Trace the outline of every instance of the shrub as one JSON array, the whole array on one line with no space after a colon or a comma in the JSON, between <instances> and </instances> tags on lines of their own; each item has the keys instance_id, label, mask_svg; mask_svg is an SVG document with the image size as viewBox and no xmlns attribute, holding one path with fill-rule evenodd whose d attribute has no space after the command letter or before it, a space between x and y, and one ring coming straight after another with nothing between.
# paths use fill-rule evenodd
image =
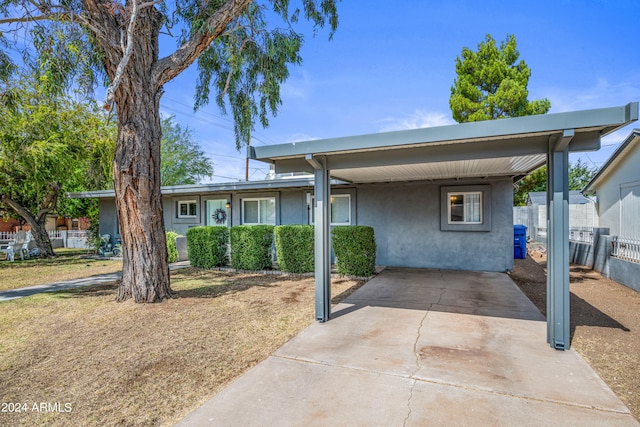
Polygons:
<instances>
[{"instance_id":1,"label":"shrub","mask_svg":"<svg viewBox=\"0 0 640 427\"><path fill-rule=\"evenodd\" d=\"M376 246L373 228L368 226L335 226L332 231L332 242L335 255L337 259L337 272L340 274L356 276L369 276L375 272Z\"/></svg>"},{"instance_id":2,"label":"shrub","mask_svg":"<svg viewBox=\"0 0 640 427\"><path fill-rule=\"evenodd\" d=\"M233 268L248 270L264 270L272 267L271 247L273 242L273 231L274 227L270 225L241 225L232 227L230 231L231 251L231 264Z\"/></svg>"},{"instance_id":3,"label":"shrub","mask_svg":"<svg viewBox=\"0 0 640 427\"><path fill-rule=\"evenodd\" d=\"M314 227L311 225L284 225L275 227L274 232L277 261L280 270L293 273L302 273L314 271Z\"/></svg>"},{"instance_id":4,"label":"shrub","mask_svg":"<svg viewBox=\"0 0 640 427\"><path fill-rule=\"evenodd\" d=\"M176 245L176 238L181 236L177 232L173 231L166 231L166 237L168 257L168 262L173 263L177 261L179 256L178 251Z\"/></svg>"},{"instance_id":5,"label":"shrub","mask_svg":"<svg viewBox=\"0 0 640 427\"><path fill-rule=\"evenodd\" d=\"M229 240L229 231L227 227L223 226L200 226L187 229L187 242L188 256L192 266L202 268L212 268L227 265L228 261L227 256L227 247Z\"/></svg>"}]
</instances>

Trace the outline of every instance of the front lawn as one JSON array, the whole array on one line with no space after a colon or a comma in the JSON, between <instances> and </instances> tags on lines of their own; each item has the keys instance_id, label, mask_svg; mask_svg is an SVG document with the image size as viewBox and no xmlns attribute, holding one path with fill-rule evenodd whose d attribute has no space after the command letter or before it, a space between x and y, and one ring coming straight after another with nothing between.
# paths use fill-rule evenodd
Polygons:
<instances>
[{"instance_id":1,"label":"front lawn","mask_svg":"<svg viewBox=\"0 0 640 427\"><path fill-rule=\"evenodd\" d=\"M290 278L276 275L238 274L189 268L171 272L172 286L177 294L175 299L156 304L115 303L116 285L98 286L38 295L0 303L0 394L2 402L19 403L27 412L13 413L0 412L0 425L105 426L171 426L195 409L248 369L262 360L314 320L314 278ZM363 282L341 279L332 281L332 293L338 299Z\"/></svg>"},{"instance_id":2,"label":"front lawn","mask_svg":"<svg viewBox=\"0 0 640 427\"><path fill-rule=\"evenodd\" d=\"M12 262L5 260L0 260L0 292L8 290L66 280L81 278L93 275L122 271L122 260L98 259L82 258L88 252L83 249L55 249L56 257L49 259L35 258L22 260L16 255L16 261Z\"/></svg>"}]
</instances>

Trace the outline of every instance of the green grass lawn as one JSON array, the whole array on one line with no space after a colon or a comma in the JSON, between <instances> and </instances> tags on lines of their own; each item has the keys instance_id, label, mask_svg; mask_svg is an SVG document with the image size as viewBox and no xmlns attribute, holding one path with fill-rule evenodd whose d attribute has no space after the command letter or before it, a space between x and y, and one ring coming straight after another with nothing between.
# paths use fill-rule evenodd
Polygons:
<instances>
[{"instance_id":1,"label":"green grass lawn","mask_svg":"<svg viewBox=\"0 0 640 427\"><path fill-rule=\"evenodd\" d=\"M21 260L18 255L13 263L7 260L0 261L0 292L8 290L60 281L86 277L93 275L122 271L122 260L96 259L82 257L88 254L86 249L55 249L56 257L51 259L43 258L36 258Z\"/></svg>"}]
</instances>

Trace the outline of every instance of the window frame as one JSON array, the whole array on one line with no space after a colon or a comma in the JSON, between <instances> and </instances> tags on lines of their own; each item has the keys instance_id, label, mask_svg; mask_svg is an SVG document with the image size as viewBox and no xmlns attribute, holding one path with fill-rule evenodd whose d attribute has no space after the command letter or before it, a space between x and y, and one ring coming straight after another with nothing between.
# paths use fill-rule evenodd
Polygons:
<instances>
[{"instance_id":1,"label":"window frame","mask_svg":"<svg viewBox=\"0 0 640 427\"><path fill-rule=\"evenodd\" d=\"M339 194L332 194L329 196L333 199L334 198L347 198L348 202L348 222L334 222L332 217L330 221L330 226L334 226L351 225L352 221L351 193L341 193ZM309 193L310 195L310 202L308 216L309 225L313 225L315 223L314 219L315 211L314 206L315 198L314 194ZM330 215L333 215L333 210L332 212L330 208Z\"/></svg>"},{"instance_id":2,"label":"window frame","mask_svg":"<svg viewBox=\"0 0 640 427\"><path fill-rule=\"evenodd\" d=\"M259 197L255 198L242 198L242 225L277 225L277 201L276 197ZM258 221L260 221L261 216L260 213L260 201L264 200L269 201L273 201L274 211L273 219L273 223L264 223L258 222L256 223L250 222L246 222L246 201L254 202L258 202Z\"/></svg>"},{"instance_id":3,"label":"window frame","mask_svg":"<svg viewBox=\"0 0 640 427\"><path fill-rule=\"evenodd\" d=\"M491 212L493 200L491 194L492 184L479 184L477 185L452 185L440 187L440 219L440 227L441 231L491 231L492 221L491 216ZM472 194L475 193L480 193L480 214L481 222L477 222L451 221L451 216L450 195L462 193Z\"/></svg>"},{"instance_id":4,"label":"window frame","mask_svg":"<svg viewBox=\"0 0 640 427\"><path fill-rule=\"evenodd\" d=\"M198 200L194 199L190 199L188 200L179 200L175 203L177 203L177 216L175 216L179 219L194 219L198 217ZM181 206L186 204L187 208L187 212L189 212L189 205L190 205L193 204L195 208L195 211L193 215L188 214L184 216L181 212Z\"/></svg>"},{"instance_id":5,"label":"window frame","mask_svg":"<svg viewBox=\"0 0 640 427\"><path fill-rule=\"evenodd\" d=\"M483 192L481 191L452 191L447 193L447 206L448 210L447 215L448 224L483 224L483 205L484 207ZM470 196L473 195L479 195L479 221L468 221L464 218L465 214L466 196ZM462 196L463 198L462 204L463 212L463 221L454 221L452 218L452 207L451 198L454 196Z\"/></svg>"}]
</instances>

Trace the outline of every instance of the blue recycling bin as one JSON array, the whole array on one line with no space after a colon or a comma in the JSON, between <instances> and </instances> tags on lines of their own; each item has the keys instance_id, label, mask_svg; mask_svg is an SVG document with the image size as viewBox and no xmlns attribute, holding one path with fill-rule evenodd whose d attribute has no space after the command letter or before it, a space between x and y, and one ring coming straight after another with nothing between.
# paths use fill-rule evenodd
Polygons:
<instances>
[{"instance_id":1,"label":"blue recycling bin","mask_svg":"<svg viewBox=\"0 0 640 427\"><path fill-rule=\"evenodd\" d=\"M526 245L526 235L527 227L524 225L514 225L514 259L526 259L526 252L527 254Z\"/></svg>"}]
</instances>

